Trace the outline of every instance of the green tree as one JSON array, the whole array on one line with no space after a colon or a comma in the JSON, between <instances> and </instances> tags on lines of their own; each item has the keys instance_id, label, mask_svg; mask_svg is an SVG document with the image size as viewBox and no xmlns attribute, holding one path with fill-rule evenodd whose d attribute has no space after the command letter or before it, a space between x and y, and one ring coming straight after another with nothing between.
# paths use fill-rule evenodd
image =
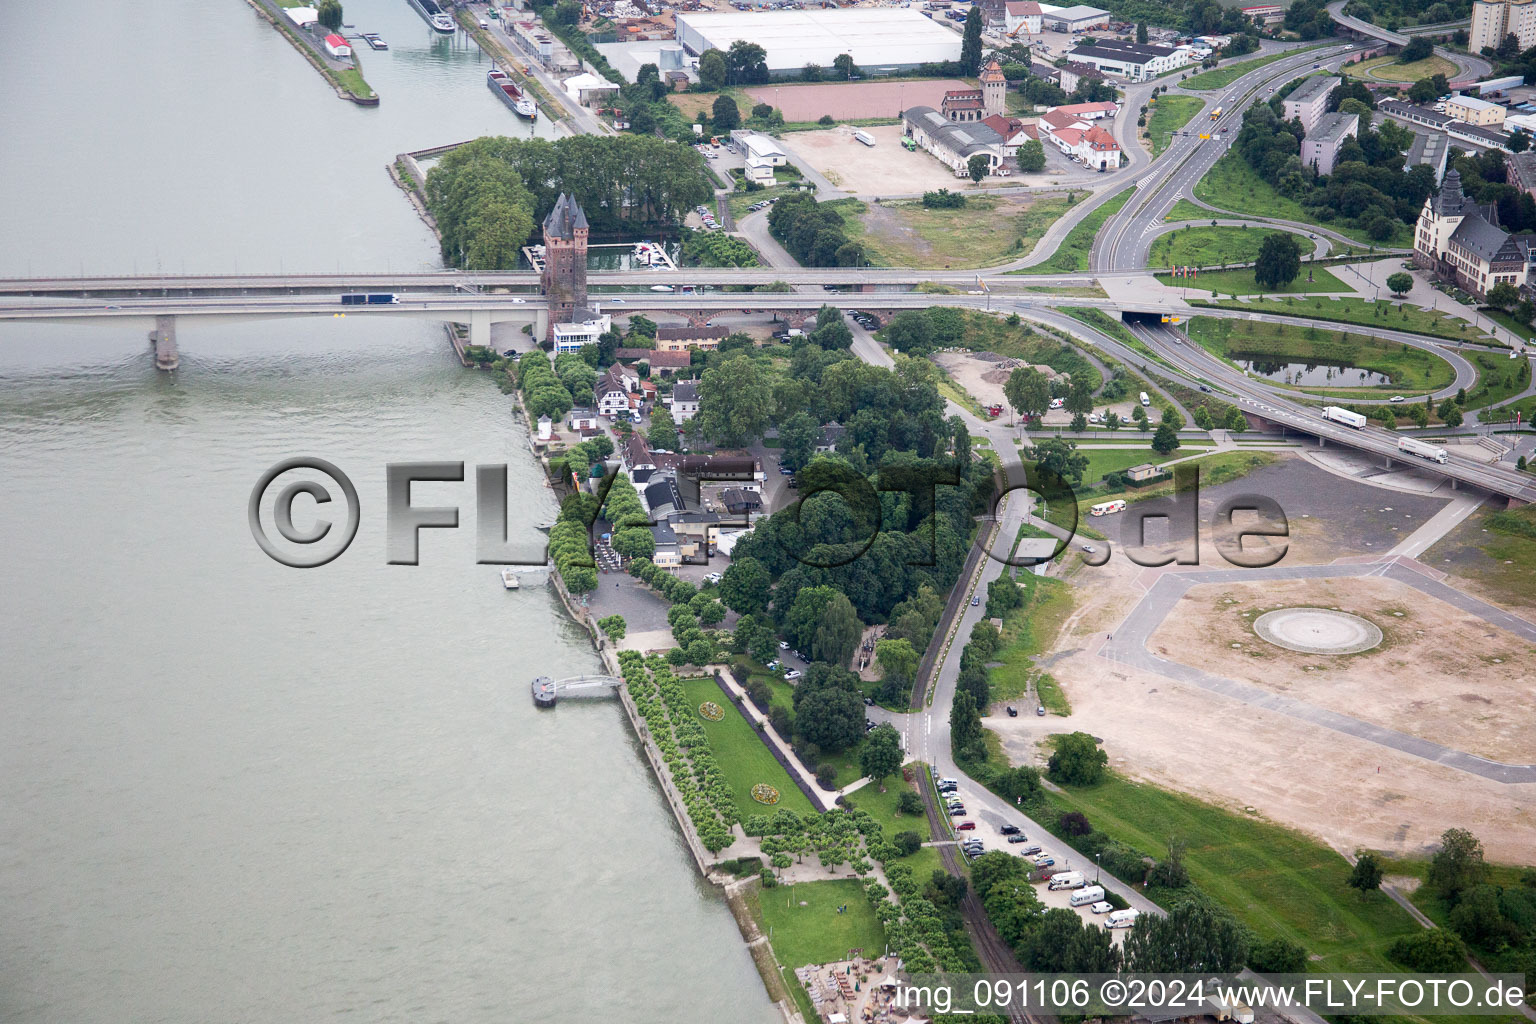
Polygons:
<instances>
[{"instance_id":1,"label":"green tree","mask_svg":"<svg viewBox=\"0 0 1536 1024\"><path fill-rule=\"evenodd\" d=\"M598 620L598 625L612 642L618 642L624 639L627 629L626 621L622 615L614 614Z\"/></svg>"},{"instance_id":2,"label":"green tree","mask_svg":"<svg viewBox=\"0 0 1536 1024\"><path fill-rule=\"evenodd\" d=\"M669 411L664 407L658 407L652 412L650 424L646 432L647 440L652 449L675 452L681 447L677 428Z\"/></svg>"},{"instance_id":3,"label":"green tree","mask_svg":"<svg viewBox=\"0 0 1536 1024\"><path fill-rule=\"evenodd\" d=\"M724 572L719 586L720 598L726 606L742 615L760 615L766 610L770 597L771 578L768 570L758 559L749 555L732 561L731 565Z\"/></svg>"},{"instance_id":4,"label":"green tree","mask_svg":"<svg viewBox=\"0 0 1536 1024\"><path fill-rule=\"evenodd\" d=\"M1507 282L1500 282L1487 292L1487 300L1488 304L1506 311L1520 301L1519 291L1512 285Z\"/></svg>"},{"instance_id":5,"label":"green tree","mask_svg":"<svg viewBox=\"0 0 1536 1024\"><path fill-rule=\"evenodd\" d=\"M1136 29L1136 40L1138 44L1146 45L1148 41L1148 30L1146 22L1142 21L1137 24Z\"/></svg>"},{"instance_id":6,"label":"green tree","mask_svg":"<svg viewBox=\"0 0 1536 1024\"><path fill-rule=\"evenodd\" d=\"M1274 233L1264 239L1257 257L1254 270L1256 282L1263 288L1278 288L1287 285L1299 275L1301 250L1296 237L1288 233Z\"/></svg>"},{"instance_id":7,"label":"green tree","mask_svg":"<svg viewBox=\"0 0 1536 1024\"><path fill-rule=\"evenodd\" d=\"M781 463L794 471L800 470L812 460L820 433L820 428L814 419L808 413L801 411L792 416L780 427L779 438L782 446Z\"/></svg>"},{"instance_id":8,"label":"green tree","mask_svg":"<svg viewBox=\"0 0 1536 1024\"><path fill-rule=\"evenodd\" d=\"M724 54L720 50L712 48L704 51L700 56L698 68L700 84L706 91L717 91L725 85L728 72Z\"/></svg>"},{"instance_id":9,"label":"green tree","mask_svg":"<svg viewBox=\"0 0 1536 1024\"><path fill-rule=\"evenodd\" d=\"M1042 472L1055 475L1063 481L1068 481L1074 486L1079 485L1088 466L1088 458L1078 452L1077 445L1073 442L1058 438L1044 438L1028 450L1028 458L1036 462Z\"/></svg>"},{"instance_id":10,"label":"green tree","mask_svg":"<svg viewBox=\"0 0 1536 1024\"><path fill-rule=\"evenodd\" d=\"M1205 406L1196 406L1192 413L1196 426L1203 430L1210 430L1214 428L1214 423L1208 408Z\"/></svg>"},{"instance_id":11,"label":"green tree","mask_svg":"<svg viewBox=\"0 0 1536 1024\"><path fill-rule=\"evenodd\" d=\"M1453 400L1448 398L1442 402L1436 411L1446 426L1454 428L1461 425L1464 417L1460 409Z\"/></svg>"},{"instance_id":12,"label":"green tree","mask_svg":"<svg viewBox=\"0 0 1536 1024\"><path fill-rule=\"evenodd\" d=\"M833 60L833 67L841 78L846 80L851 78L859 72L850 54L843 53L836 56Z\"/></svg>"},{"instance_id":13,"label":"green tree","mask_svg":"<svg viewBox=\"0 0 1536 1024\"><path fill-rule=\"evenodd\" d=\"M821 81L823 76L823 71L822 66L813 62L809 62L803 66L800 75L801 81L812 83Z\"/></svg>"},{"instance_id":14,"label":"green tree","mask_svg":"<svg viewBox=\"0 0 1536 1024\"><path fill-rule=\"evenodd\" d=\"M1307 963L1307 952L1304 947L1283 937L1276 937L1253 947L1247 965L1255 971L1264 974L1305 973Z\"/></svg>"},{"instance_id":15,"label":"green tree","mask_svg":"<svg viewBox=\"0 0 1536 1024\"><path fill-rule=\"evenodd\" d=\"M734 99L727 95L721 95L716 98L711 109L711 123L715 132L722 135L726 134L740 126L741 120L739 109Z\"/></svg>"},{"instance_id":16,"label":"green tree","mask_svg":"<svg viewBox=\"0 0 1536 1024\"><path fill-rule=\"evenodd\" d=\"M999 773L994 782L996 789L1005 796L1017 803L1025 803L1032 799L1041 789L1040 773L1038 769L1029 765L1022 765L1009 768Z\"/></svg>"},{"instance_id":17,"label":"green tree","mask_svg":"<svg viewBox=\"0 0 1536 1024\"><path fill-rule=\"evenodd\" d=\"M339 0L321 0L316 7L316 13L319 23L334 32L339 31L343 23L343 7Z\"/></svg>"},{"instance_id":18,"label":"green tree","mask_svg":"<svg viewBox=\"0 0 1536 1024\"><path fill-rule=\"evenodd\" d=\"M957 691L951 705L950 724L952 742L957 751L966 751L981 745L983 731L978 706L969 692Z\"/></svg>"},{"instance_id":19,"label":"green tree","mask_svg":"<svg viewBox=\"0 0 1536 1024\"><path fill-rule=\"evenodd\" d=\"M918 833L911 831L903 831L895 834L891 839L901 856L910 856L915 853L921 848L922 840Z\"/></svg>"},{"instance_id":20,"label":"green tree","mask_svg":"<svg viewBox=\"0 0 1536 1024\"><path fill-rule=\"evenodd\" d=\"M1426 37L1414 37L1404 46L1397 59L1397 63L1405 65L1426 59L1432 55L1433 47L1431 40Z\"/></svg>"},{"instance_id":21,"label":"green tree","mask_svg":"<svg viewBox=\"0 0 1536 1024\"><path fill-rule=\"evenodd\" d=\"M1056 748L1048 760L1047 767L1052 778L1058 782L1073 785L1093 785L1102 780L1105 774L1108 758L1107 753L1101 749L1092 735L1080 731L1061 736L1057 739Z\"/></svg>"},{"instance_id":22,"label":"green tree","mask_svg":"<svg viewBox=\"0 0 1536 1024\"><path fill-rule=\"evenodd\" d=\"M889 723L882 723L869 733L860 752L860 767L863 775L884 791L883 781L886 777L900 772L903 756L899 735Z\"/></svg>"},{"instance_id":23,"label":"green tree","mask_svg":"<svg viewBox=\"0 0 1536 1024\"><path fill-rule=\"evenodd\" d=\"M1019 414L1034 418L1040 417L1049 405L1050 397L1049 381L1043 374L1031 367L1025 366L1013 370L1004 386L1004 393L1010 404Z\"/></svg>"},{"instance_id":24,"label":"green tree","mask_svg":"<svg viewBox=\"0 0 1536 1024\"><path fill-rule=\"evenodd\" d=\"M856 611L847 597L839 592L828 602L821 622L816 629L810 652L815 659L837 665L847 665L859 643L863 628Z\"/></svg>"},{"instance_id":25,"label":"green tree","mask_svg":"<svg viewBox=\"0 0 1536 1024\"><path fill-rule=\"evenodd\" d=\"M918 653L906 638L894 639L881 639L876 644L876 658L884 671L884 683L882 690L890 690L892 695L910 692L915 678L920 658Z\"/></svg>"},{"instance_id":26,"label":"green tree","mask_svg":"<svg viewBox=\"0 0 1536 1024\"><path fill-rule=\"evenodd\" d=\"M1386 281L1387 287L1394 293L1401 296L1410 291L1413 286L1413 277L1407 272L1400 271L1389 275Z\"/></svg>"},{"instance_id":27,"label":"green tree","mask_svg":"<svg viewBox=\"0 0 1536 1024\"><path fill-rule=\"evenodd\" d=\"M1415 971L1426 973L1449 973L1466 970L1466 952L1462 941L1448 929L1430 928L1400 938L1387 949L1388 956Z\"/></svg>"},{"instance_id":28,"label":"green tree","mask_svg":"<svg viewBox=\"0 0 1536 1024\"><path fill-rule=\"evenodd\" d=\"M839 675L815 672L816 666L812 667L795 691L794 723L797 735L804 741L815 744L821 751L836 752L847 748L864 735L865 706L855 684L857 678L845 670Z\"/></svg>"},{"instance_id":29,"label":"green tree","mask_svg":"<svg viewBox=\"0 0 1536 1024\"><path fill-rule=\"evenodd\" d=\"M767 371L749 355L738 355L705 369L700 388L699 428L708 439L723 447L740 447L759 437L769 424L772 410L772 388Z\"/></svg>"},{"instance_id":30,"label":"green tree","mask_svg":"<svg viewBox=\"0 0 1536 1024\"><path fill-rule=\"evenodd\" d=\"M1229 914L1209 904L1191 901L1177 904L1164 916L1146 914L1139 916L1125 940L1123 950L1126 970L1138 973L1233 972L1242 969L1248 958L1248 934Z\"/></svg>"},{"instance_id":31,"label":"green tree","mask_svg":"<svg viewBox=\"0 0 1536 1024\"><path fill-rule=\"evenodd\" d=\"M1469 831L1457 828L1445 830L1441 837L1441 847L1432 858L1427 879L1430 886L1447 902L1454 903L1463 891L1486 880L1488 871L1480 841Z\"/></svg>"},{"instance_id":32,"label":"green tree","mask_svg":"<svg viewBox=\"0 0 1536 1024\"><path fill-rule=\"evenodd\" d=\"M1151 447L1162 456L1166 457L1181 445L1176 431L1171 424L1166 422L1159 425L1151 440Z\"/></svg>"},{"instance_id":33,"label":"green tree","mask_svg":"<svg viewBox=\"0 0 1536 1024\"><path fill-rule=\"evenodd\" d=\"M1510 134L1508 147L1512 153L1519 153L1527 151L1530 148L1531 142L1529 134L1522 129L1517 128Z\"/></svg>"},{"instance_id":34,"label":"green tree","mask_svg":"<svg viewBox=\"0 0 1536 1024\"><path fill-rule=\"evenodd\" d=\"M1231 406L1224 420L1224 426L1227 431L1240 432L1248 430L1248 424L1245 416L1237 407Z\"/></svg>"},{"instance_id":35,"label":"green tree","mask_svg":"<svg viewBox=\"0 0 1536 1024\"><path fill-rule=\"evenodd\" d=\"M1020 171L1026 173L1043 171L1046 158L1043 146L1038 140L1028 140L1020 146L1016 152L1016 157Z\"/></svg>"},{"instance_id":36,"label":"green tree","mask_svg":"<svg viewBox=\"0 0 1536 1024\"><path fill-rule=\"evenodd\" d=\"M983 16L980 5L972 5L966 18L962 41L960 63L963 75L976 77L981 68L982 48Z\"/></svg>"},{"instance_id":37,"label":"green tree","mask_svg":"<svg viewBox=\"0 0 1536 1024\"><path fill-rule=\"evenodd\" d=\"M1379 860L1374 854L1367 852L1359 855L1347 881L1348 885L1359 890L1363 893L1379 889L1384 874Z\"/></svg>"}]
</instances>

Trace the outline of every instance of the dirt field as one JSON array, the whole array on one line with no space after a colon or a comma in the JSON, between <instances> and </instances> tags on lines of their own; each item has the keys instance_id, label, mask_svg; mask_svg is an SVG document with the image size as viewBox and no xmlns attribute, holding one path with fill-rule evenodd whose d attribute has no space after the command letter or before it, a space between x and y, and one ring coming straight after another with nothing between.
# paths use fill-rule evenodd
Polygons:
<instances>
[{"instance_id":1,"label":"dirt field","mask_svg":"<svg viewBox=\"0 0 1536 1024\"><path fill-rule=\"evenodd\" d=\"M1393 580L1353 579L1200 586L1192 589L1178 604L1148 645L1159 655L1364 720L1505 763L1536 763L1536 734L1529 729L1531 707L1536 705L1536 650L1522 640ZM1365 617L1384 631L1382 646L1356 655L1315 655L1287 651L1255 636L1251 623L1263 611L1291 606L1334 608Z\"/></svg>"},{"instance_id":2,"label":"dirt field","mask_svg":"<svg viewBox=\"0 0 1536 1024\"><path fill-rule=\"evenodd\" d=\"M1021 360L1000 358L986 359L982 355L965 352L937 352L930 357L954 379L957 384L983 405L1001 404L1006 407L1008 403L1004 393L1004 384L1014 370L1025 365ZM1050 366L1038 365L1036 369L1050 377L1059 376Z\"/></svg>"},{"instance_id":3,"label":"dirt field","mask_svg":"<svg viewBox=\"0 0 1536 1024\"><path fill-rule=\"evenodd\" d=\"M970 185L969 179L957 179L951 170L923 151L908 151L901 146L902 129L900 124L863 129L876 139L876 146L871 148L855 140L850 128L788 133L779 141L842 189L858 195L875 197Z\"/></svg>"},{"instance_id":4,"label":"dirt field","mask_svg":"<svg viewBox=\"0 0 1536 1024\"><path fill-rule=\"evenodd\" d=\"M1343 851L1364 848L1417 856L1431 851L1445 827L1468 827L1481 838L1491 860L1524 864L1536 842L1536 787L1499 784L1148 674L1108 662L1094 652L1140 596L1139 569L1118 556L1101 568L1080 567L1072 574L1078 608L1059 638L1050 670L1064 688L1074 710L1069 719L993 716L987 725L1000 733L1013 763L1034 763L1042 758L1038 745L1047 733L1083 729L1101 738L1116 771L1306 831ZM1451 707L1474 708L1482 706L1447 697Z\"/></svg>"},{"instance_id":5,"label":"dirt field","mask_svg":"<svg viewBox=\"0 0 1536 1024\"><path fill-rule=\"evenodd\" d=\"M869 82L821 83L778 86L755 86L741 90L756 103L767 103L779 108L788 122L813 122L828 114L840 121L899 117L905 107L925 105L938 109L946 91L975 88L961 81L951 79L902 82Z\"/></svg>"}]
</instances>

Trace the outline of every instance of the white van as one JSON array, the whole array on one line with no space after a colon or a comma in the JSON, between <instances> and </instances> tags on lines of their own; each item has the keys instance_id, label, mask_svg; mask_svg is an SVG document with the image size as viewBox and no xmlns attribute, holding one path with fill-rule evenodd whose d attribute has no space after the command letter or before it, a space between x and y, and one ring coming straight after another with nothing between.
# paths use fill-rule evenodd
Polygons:
<instances>
[{"instance_id":1,"label":"white van","mask_svg":"<svg viewBox=\"0 0 1536 1024\"><path fill-rule=\"evenodd\" d=\"M1094 915L1111 913L1115 909L1113 905L1107 901L1100 901L1091 905L1089 909Z\"/></svg>"},{"instance_id":2,"label":"white van","mask_svg":"<svg viewBox=\"0 0 1536 1024\"><path fill-rule=\"evenodd\" d=\"M1098 885L1091 885L1074 892L1069 899L1070 906L1075 907L1084 906L1102 901L1105 895L1104 889Z\"/></svg>"},{"instance_id":3,"label":"white van","mask_svg":"<svg viewBox=\"0 0 1536 1024\"><path fill-rule=\"evenodd\" d=\"M1144 390L1139 395L1140 404L1144 407L1150 407L1150 399L1148 395Z\"/></svg>"},{"instance_id":4,"label":"white van","mask_svg":"<svg viewBox=\"0 0 1536 1024\"><path fill-rule=\"evenodd\" d=\"M1110 914L1105 925L1110 928L1129 927L1133 925L1140 912L1135 909L1116 910Z\"/></svg>"},{"instance_id":5,"label":"white van","mask_svg":"<svg viewBox=\"0 0 1536 1024\"><path fill-rule=\"evenodd\" d=\"M1081 888L1084 884L1084 878L1081 872L1069 871L1053 875L1048 881L1048 889L1053 891L1058 890ZM1100 889L1100 896L1104 895Z\"/></svg>"},{"instance_id":6,"label":"white van","mask_svg":"<svg viewBox=\"0 0 1536 1024\"><path fill-rule=\"evenodd\" d=\"M1123 499L1117 499L1112 501L1101 503L1091 506L1090 511L1090 515L1096 517L1114 513L1123 512L1127 506L1127 502Z\"/></svg>"}]
</instances>

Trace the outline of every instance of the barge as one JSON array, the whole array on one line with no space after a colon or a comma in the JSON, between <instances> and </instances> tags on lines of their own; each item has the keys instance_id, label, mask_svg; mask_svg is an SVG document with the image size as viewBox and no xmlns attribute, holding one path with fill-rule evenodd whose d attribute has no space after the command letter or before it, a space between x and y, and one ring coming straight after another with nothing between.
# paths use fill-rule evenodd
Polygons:
<instances>
[{"instance_id":1,"label":"barge","mask_svg":"<svg viewBox=\"0 0 1536 1024\"><path fill-rule=\"evenodd\" d=\"M554 707L556 703L556 694L555 681L547 676L538 676L533 679L531 686L533 701L538 707Z\"/></svg>"},{"instance_id":2,"label":"barge","mask_svg":"<svg viewBox=\"0 0 1536 1024\"><path fill-rule=\"evenodd\" d=\"M417 12L435 31L445 34L453 34L456 30L456 24L451 16L434 0L409 0L410 4Z\"/></svg>"},{"instance_id":3,"label":"barge","mask_svg":"<svg viewBox=\"0 0 1536 1024\"><path fill-rule=\"evenodd\" d=\"M537 118L537 108L534 103L504 71L493 69L487 73L487 85L507 106L520 116L532 120Z\"/></svg>"}]
</instances>

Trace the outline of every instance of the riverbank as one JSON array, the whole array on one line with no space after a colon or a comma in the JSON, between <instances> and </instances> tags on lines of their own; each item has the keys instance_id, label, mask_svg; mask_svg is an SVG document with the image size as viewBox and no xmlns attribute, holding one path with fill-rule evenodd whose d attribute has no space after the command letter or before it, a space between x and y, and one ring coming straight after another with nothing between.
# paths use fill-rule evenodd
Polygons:
<instances>
[{"instance_id":1,"label":"riverbank","mask_svg":"<svg viewBox=\"0 0 1536 1024\"><path fill-rule=\"evenodd\" d=\"M338 96L360 106L379 106L380 99L361 74L360 62L355 51L352 56L353 67L350 71L332 68L325 57L317 51L309 39L292 25L281 13L281 9L271 0L247 0L248 4L276 30L282 34L334 88Z\"/></svg>"},{"instance_id":2,"label":"riverbank","mask_svg":"<svg viewBox=\"0 0 1536 1024\"><path fill-rule=\"evenodd\" d=\"M456 13L459 24L475 41L480 48L517 82L523 91L532 93L538 106L557 128L577 134L566 122L563 116L554 116L557 111L564 112L564 105L531 75L522 72L525 62L517 58L494 38L489 31L479 27L478 20L471 11L460 8Z\"/></svg>"}]
</instances>

